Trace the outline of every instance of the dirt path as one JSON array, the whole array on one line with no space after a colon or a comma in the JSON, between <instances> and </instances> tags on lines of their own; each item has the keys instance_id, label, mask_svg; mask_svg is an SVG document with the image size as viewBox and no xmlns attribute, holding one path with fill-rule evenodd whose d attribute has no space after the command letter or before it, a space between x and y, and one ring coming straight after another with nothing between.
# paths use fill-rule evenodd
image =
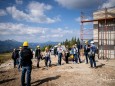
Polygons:
<instances>
[{"instance_id":1,"label":"dirt path","mask_svg":"<svg viewBox=\"0 0 115 86\"><path fill-rule=\"evenodd\" d=\"M44 61L41 61L40 64L41 68L36 68L36 59L33 59L33 63L32 76L31 85L34 86L115 86L115 60L111 60L107 61L103 60L98 60L97 64L98 68L97 69L93 69L89 68L89 64L85 64L85 62L84 62L80 64L73 64L71 61L70 64L65 64L65 63L63 60L62 63L64 65L58 66L56 66L57 62L57 57L56 59L53 55L52 57L52 67L48 68L48 70L44 68ZM20 80L21 72L18 72L17 68L14 69L13 66L12 61L10 60L5 63L0 65L0 86L20 86ZM82 60L84 60L84 57L82 57Z\"/></svg>"}]
</instances>

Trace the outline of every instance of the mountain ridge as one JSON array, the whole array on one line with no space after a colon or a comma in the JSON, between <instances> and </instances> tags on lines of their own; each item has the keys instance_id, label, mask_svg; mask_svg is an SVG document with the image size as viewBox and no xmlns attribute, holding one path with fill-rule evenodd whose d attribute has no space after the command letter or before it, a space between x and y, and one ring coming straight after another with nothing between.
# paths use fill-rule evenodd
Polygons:
<instances>
[{"instance_id":1,"label":"mountain ridge","mask_svg":"<svg viewBox=\"0 0 115 86\"><path fill-rule=\"evenodd\" d=\"M15 40L7 40L1 41L0 39L0 53L10 52L15 48L20 48L18 47L22 46L23 42L19 42ZM48 41L49 42L39 43L31 43L33 42L29 43L29 47L33 49L35 49L38 44L41 48L48 45L53 45L53 46L59 43L60 42L56 42Z\"/></svg>"}]
</instances>

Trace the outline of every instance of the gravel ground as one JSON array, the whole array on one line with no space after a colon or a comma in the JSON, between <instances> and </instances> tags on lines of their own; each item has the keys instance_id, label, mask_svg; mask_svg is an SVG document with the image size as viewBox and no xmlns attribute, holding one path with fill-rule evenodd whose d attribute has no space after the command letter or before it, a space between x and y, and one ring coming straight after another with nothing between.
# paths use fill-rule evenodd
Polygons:
<instances>
[{"instance_id":1,"label":"gravel ground","mask_svg":"<svg viewBox=\"0 0 115 86\"><path fill-rule=\"evenodd\" d=\"M85 64L83 55L82 58L83 63L75 64L72 63L74 62L69 62L69 64L66 64L63 60L61 66L57 66L57 57L51 56L52 60L52 66L47 69L44 67L44 63L43 59L40 63L40 67L42 68L37 68L36 65L36 59L33 59L33 64L32 75L31 85L34 86L115 86L115 60L107 60L109 61L103 60L97 60L97 64L98 68L96 69L92 68L88 68L91 66L89 64ZM20 83L21 72L18 72L17 68L13 68L13 64L11 60L8 61L0 65L0 86L21 86Z\"/></svg>"}]
</instances>

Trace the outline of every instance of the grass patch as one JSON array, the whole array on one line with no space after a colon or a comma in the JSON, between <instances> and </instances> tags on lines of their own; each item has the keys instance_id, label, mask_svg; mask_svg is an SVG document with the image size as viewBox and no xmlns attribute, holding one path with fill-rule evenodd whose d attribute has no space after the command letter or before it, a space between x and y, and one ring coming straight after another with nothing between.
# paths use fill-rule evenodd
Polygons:
<instances>
[{"instance_id":1,"label":"grass patch","mask_svg":"<svg viewBox=\"0 0 115 86\"><path fill-rule=\"evenodd\" d=\"M0 54L0 64L1 64L10 59L11 59L11 57L12 53L2 53L4 54Z\"/></svg>"}]
</instances>

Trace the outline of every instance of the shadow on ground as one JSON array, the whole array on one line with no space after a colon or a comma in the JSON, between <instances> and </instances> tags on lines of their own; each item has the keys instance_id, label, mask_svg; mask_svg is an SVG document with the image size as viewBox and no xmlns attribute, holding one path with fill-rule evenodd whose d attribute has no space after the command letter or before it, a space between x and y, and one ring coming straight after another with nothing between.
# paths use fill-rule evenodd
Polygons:
<instances>
[{"instance_id":1,"label":"shadow on ground","mask_svg":"<svg viewBox=\"0 0 115 86\"><path fill-rule=\"evenodd\" d=\"M8 71L0 71L0 75L2 73L6 73Z\"/></svg>"},{"instance_id":2,"label":"shadow on ground","mask_svg":"<svg viewBox=\"0 0 115 86\"><path fill-rule=\"evenodd\" d=\"M12 78L12 79L0 80L0 84L4 84L3 83L12 81L16 79L17 78Z\"/></svg>"},{"instance_id":3,"label":"shadow on ground","mask_svg":"<svg viewBox=\"0 0 115 86\"><path fill-rule=\"evenodd\" d=\"M96 68L100 68L104 66L106 64L101 64L96 66L98 67Z\"/></svg>"},{"instance_id":4,"label":"shadow on ground","mask_svg":"<svg viewBox=\"0 0 115 86\"><path fill-rule=\"evenodd\" d=\"M57 76L45 78L40 80L38 80L37 81L30 83L35 85L32 86L38 86L46 82L58 79L58 78L62 76L58 75Z\"/></svg>"}]
</instances>

